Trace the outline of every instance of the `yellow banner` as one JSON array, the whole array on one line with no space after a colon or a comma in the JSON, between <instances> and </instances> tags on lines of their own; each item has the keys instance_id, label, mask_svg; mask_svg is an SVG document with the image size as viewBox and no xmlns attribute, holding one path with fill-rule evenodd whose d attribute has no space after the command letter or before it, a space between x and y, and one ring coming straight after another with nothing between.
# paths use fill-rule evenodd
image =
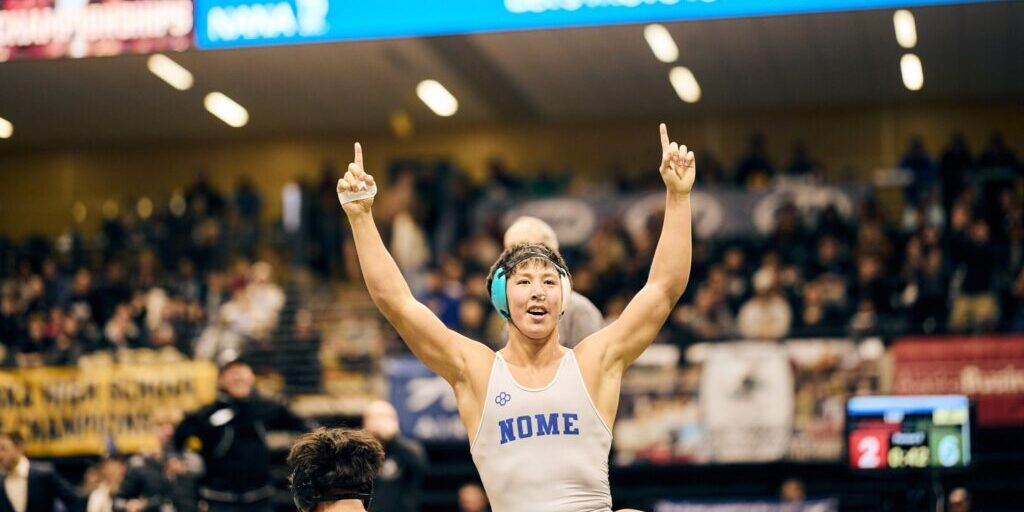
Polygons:
<instances>
[{"instance_id":1,"label":"yellow banner","mask_svg":"<svg viewBox=\"0 0 1024 512\"><path fill-rule=\"evenodd\" d=\"M31 456L99 455L115 450L120 453L134 453L152 448L155 441L150 419L153 412L164 409L177 409L186 413L215 400L217 368L210 362L190 362L168 364L124 365L84 369L66 368L42 368L0 372L0 430L20 432L26 438L26 452Z\"/></svg>"}]
</instances>

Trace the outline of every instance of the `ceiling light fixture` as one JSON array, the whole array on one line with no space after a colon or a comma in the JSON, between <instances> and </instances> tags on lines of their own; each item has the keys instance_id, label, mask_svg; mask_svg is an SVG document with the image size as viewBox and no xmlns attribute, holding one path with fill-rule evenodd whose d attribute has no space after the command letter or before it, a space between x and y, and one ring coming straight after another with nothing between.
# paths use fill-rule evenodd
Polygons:
<instances>
[{"instance_id":1,"label":"ceiling light fixture","mask_svg":"<svg viewBox=\"0 0 1024 512\"><path fill-rule=\"evenodd\" d=\"M230 126L237 128L246 125L249 119L249 114L245 108L224 94L219 92L211 92L204 98L204 106L210 113L217 117Z\"/></svg>"},{"instance_id":2,"label":"ceiling light fixture","mask_svg":"<svg viewBox=\"0 0 1024 512\"><path fill-rule=\"evenodd\" d=\"M658 24L652 24L646 26L644 30L644 37L651 49L657 59L664 63L675 63L679 56L679 51L677 46L668 30L665 26Z\"/></svg>"},{"instance_id":3,"label":"ceiling light fixture","mask_svg":"<svg viewBox=\"0 0 1024 512\"><path fill-rule=\"evenodd\" d=\"M10 138L13 134L13 124L0 116L0 139L5 139Z\"/></svg>"},{"instance_id":4,"label":"ceiling light fixture","mask_svg":"<svg viewBox=\"0 0 1024 512\"><path fill-rule=\"evenodd\" d=\"M168 57L162 54L155 54L150 56L147 62L148 69L155 75L176 89L182 91L188 90L193 86L194 80L192 73Z\"/></svg>"},{"instance_id":5,"label":"ceiling light fixture","mask_svg":"<svg viewBox=\"0 0 1024 512\"><path fill-rule=\"evenodd\" d=\"M701 89L692 72L687 67L677 66L670 71L670 81L677 94L684 102L691 103L696 103L701 98Z\"/></svg>"},{"instance_id":6,"label":"ceiling light fixture","mask_svg":"<svg viewBox=\"0 0 1024 512\"><path fill-rule=\"evenodd\" d=\"M909 10L901 9L894 12L893 17L893 22L897 41L902 48L911 49L915 47L917 43L917 36L915 19L913 14Z\"/></svg>"},{"instance_id":7,"label":"ceiling light fixture","mask_svg":"<svg viewBox=\"0 0 1024 512\"><path fill-rule=\"evenodd\" d=\"M924 78L922 64L919 58L914 54L907 53L901 59L901 70L903 82L907 89L914 91L920 90L923 86Z\"/></svg>"},{"instance_id":8,"label":"ceiling light fixture","mask_svg":"<svg viewBox=\"0 0 1024 512\"><path fill-rule=\"evenodd\" d=\"M435 114L444 117L449 117L455 114L458 109L458 102L454 96L441 84L434 80L424 80L419 83L416 89L417 95Z\"/></svg>"}]
</instances>

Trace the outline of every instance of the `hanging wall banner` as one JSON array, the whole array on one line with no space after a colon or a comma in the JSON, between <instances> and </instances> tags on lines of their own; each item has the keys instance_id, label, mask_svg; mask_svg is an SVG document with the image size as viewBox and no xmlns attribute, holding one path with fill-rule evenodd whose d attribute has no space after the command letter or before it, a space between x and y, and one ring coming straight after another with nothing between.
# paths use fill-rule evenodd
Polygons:
<instances>
[{"instance_id":1,"label":"hanging wall banner","mask_svg":"<svg viewBox=\"0 0 1024 512\"><path fill-rule=\"evenodd\" d=\"M203 49L334 41L358 39L431 36L496 31L524 30L651 22L901 7L932 4L971 3L979 0L600 0L378 0L372 1L304 0L197 0L196 43Z\"/></svg>"},{"instance_id":2,"label":"hanging wall banner","mask_svg":"<svg viewBox=\"0 0 1024 512\"><path fill-rule=\"evenodd\" d=\"M133 453L151 448L155 439L149 418L155 410L176 409L186 413L214 400L216 392L216 367L209 362L181 362L172 364L148 365L121 365L104 368L42 368L0 372L0 431L18 431L25 437L27 454L33 456L99 455L111 453Z\"/></svg>"},{"instance_id":3,"label":"hanging wall banner","mask_svg":"<svg viewBox=\"0 0 1024 512\"><path fill-rule=\"evenodd\" d=\"M1004 336L940 337L909 337L896 340L892 349L894 368L893 392L899 394L921 395L928 394L966 394L976 401L978 426L1024 426L1024 335L1009 335Z\"/></svg>"},{"instance_id":4,"label":"hanging wall banner","mask_svg":"<svg viewBox=\"0 0 1024 512\"><path fill-rule=\"evenodd\" d=\"M108 56L129 53L150 53L162 51L182 51L192 47L193 5L191 0L133 0L110 2L92 2L85 0L0 0L0 62L23 58L46 58Z\"/></svg>"},{"instance_id":5,"label":"hanging wall banner","mask_svg":"<svg viewBox=\"0 0 1024 512\"><path fill-rule=\"evenodd\" d=\"M404 435L423 440L466 440L466 432L458 414L454 393L450 385L412 356L389 358L383 363L390 387L389 398L398 413L400 430Z\"/></svg>"}]
</instances>

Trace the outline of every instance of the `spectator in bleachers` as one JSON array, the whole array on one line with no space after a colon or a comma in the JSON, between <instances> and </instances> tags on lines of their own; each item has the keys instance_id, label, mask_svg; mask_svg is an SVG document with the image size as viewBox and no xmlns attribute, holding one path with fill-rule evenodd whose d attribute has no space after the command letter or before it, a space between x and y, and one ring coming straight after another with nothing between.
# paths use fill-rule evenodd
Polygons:
<instances>
[{"instance_id":1,"label":"spectator in bleachers","mask_svg":"<svg viewBox=\"0 0 1024 512\"><path fill-rule=\"evenodd\" d=\"M322 346L322 339L319 331L315 328L313 314L307 309L302 308L296 311L294 318L294 325L291 338L286 349L288 360L277 365L285 380L285 393L289 396L300 394L311 394L323 392L323 375L320 354Z\"/></svg>"},{"instance_id":2,"label":"spectator in bleachers","mask_svg":"<svg viewBox=\"0 0 1024 512\"><path fill-rule=\"evenodd\" d=\"M893 258L894 250L892 241L894 237L890 235L883 221L879 220L862 221L857 231L855 257L858 263L868 256L876 258L881 265L888 265Z\"/></svg>"},{"instance_id":3,"label":"spectator in bleachers","mask_svg":"<svg viewBox=\"0 0 1024 512\"><path fill-rule=\"evenodd\" d=\"M342 242L343 224L337 212L336 177L337 171L332 163L327 162L322 165L319 181L316 186L315 209L317 213L311 216L309 220L314 225L312 240L316 253L313 257L313 267L331 277L339 277L343 275Z\"/></svg>"},{"instance_id":4,"label":"spectator in bleachers","mask_svg":"<svg viewBox=\"0 0 1024 512\"><path fill-rule=\"evenodd\" d=\"M259 243L260 228L259 224L262 208L262 198L249 177L245 176L239 179L235 190L234 205L237 216L237 220L234 233L240 252L248 258L255 258L257 247Z\"/></svg>"},{"instance_id":5,"label":"spectator in bleachers","mask_svg":"<svg viewBox=\"0 0 1024 512\"><path fill-rule=\"evenodd\" d=\"M202 472L202 461L196 454L173 451L172 441L176 426L182 419L181 411L164 409L155 411L151 417L155 441L153 450L132 456L128 461L125 477L116 494L115 504L116 510L127 512L196 512L198 499L196 492L196 482Z\"/></svg>"},{"instance_id":6,"label":"spectator in bleachers","mask_svg":"<svg viewBox=\"0 0 1024 512\"><path fill-rule=\"evenodd\" d=\"M423 447L419 442L402 436L399 432L399 422L397 411L390 403L383 401L375 401L368 406L363 415L363 428L377 439L384 448L384 461L374 482L375 495L373 510L383 512L418 512L420 504L422 482L427 473L428 463Z\"/></svg>"},{"instance_id":7,"label":"spectator in bleachers","mask_svg":"<svg viewBox=\"0 0 1024 512\"><path fill-rule=\"evenodd\" d=\"M767 187L774 175L774 167L766 153L763 134L755 133L749 137L747 153L738 161L734 172L735 182L739 185L754 190L759 190Z\"/></svg>"},{"instance_id":8,"label":"spectator in bleachers","mask_svg":"<svg viewBox=\"0 0 1024 512\"><path fill-rule=\"evenodd\" d=\"M87 498L86 512L115 512L115 496L118 492L125 476L126 466L123 460L115 457L110 457L102 460L96 464L99 480L98 484L89 494Z\"/></svg>"},{"instance_id":9,"label":"spectator in bleachers","mask_svg":"<svg viewBox=\"0 0 1024 512\"><path fill-rule=\"evenodd\" d=\"M904 190L904 196L908 202L913 203L917 201L919 192L930 190L935 184L936 178L935 165L925 148L923 140L920 136L914 136L909 140L907 148L901 157L898 166L902 169L910 173L911 181Z\"/></svg>"},{"instance_id":10,"label":"spectator in bleachers","mask_svg":"<svg viewBox=\"0 0 1024 512\"><path fill-rule=\"evenodd\" d=\"M797 141L793 146L792 154L790 162L785 171L786 175L797 177L806 177L812 175L820 169L820 165L810 157L806 144L802 141Z\"/></svg>"},{"instance_id":11,"label":"spectator in bleachers","mask_svg":"<svg viewBox=\"0 0 1024 512\"><path fill-rule=\"evenodd\" d=\"M963 133L957 131L951 137L941 156L939 166L942 179L942 206L944 211L950 210L956 198L960 195L966 184L966 174L973 165L973 158L967 144Z\"/></svg>"},{"instance_id":12,"label":"spectator in bleachers","mask_svg":"<svg viewBox=\"0 0 1024 512\"><path fill-rule=\"evenodd\" d=\"M461 486L458 491L458 500L459 512L489 512L490 510L486 494L481 486L475 483L468 483Z\"/></svg>"},{"instance_id":13,"label":"spectator in bleachers","mask_svg":"<svg viewBox=\"0 0 1024 512\"><path fill-rule=\"evenodd\" d=\"M868 253L860 257L857 262L857 276L851 287L850 296L858 303L866 302L870 303L874 312L879 313L890 313L894 308L894 296L895 290L893 280L888 274L881 258L875 254Z\"/></svg>"},{"instance_id":14,"label":"spectator in bleachers","mask_svg":"<svg viewBox=\"0 0 1024 512\"><path fill-rule=\"evenodd\" d=\"M962 487L957 487L949 492L945 512L970 512L972 509L971 493Z\"/></svg>"},{"instance_id":15,"label":"spectator in bleachers","mask_svg":"<svg viewBox=\"0 0 1024 512\"><path fill-rule=\"evenodd\" d=\"M0 432L0 482L0 503L6 503L14 512L55 512L62 509L57 508L59 502L65 512L79 512L85 504L75 489L49 467L30 461L25 455L23 439L20 434L13 432Z\"/></svg>"},{"instance_id":16,"label":"spectator in bleachers","mask_svg":"<svg viewBox=\"0 0 1024 512\"><path fill-rule=\"evenodd\" d=\"M29 314L24 332L17 346L15 357L18 366L22 368L39 367L45 364L45 354L50 348L53 340L46 337L45 328L45 315L41 312Z\"/></svg>"},{"instance_id":17,"label":"spectator in bleachers","mask_svg":"<svg viewBox=\"0 0 1024 512\"><path fill-rule=\"evenodd\" d=\"M669 319L667 326L671 343L678 345L682 348L701 340L716 340L729 338L735 335L735 322L732 315L721 296L717 295L711 287L704 285L698 290L692 304L678 304Z\"/></svg>"},{"instance_id":18,"label":"spectator in bleachers","mask_svg":"<svg viewBox=\"0 0 1024 512\"><path fill-rule=\"evenodd\" d=\"M421 207L417 202L415 175L410 171L402 171L397 173L386 197L382 201L380 215L386 228L390 230L390 237L385 239L389 249L414 294L424 292L427 268L430 262L431 248L428 233L416 215Z\"/></svg>"},{"instance_id":19,"label":"spectator in bleachers","mask_svg":"<svg viewBox=\"0 0 1024 512\"><path fill-rule=\"evenodd\" d=\"M821 212L818 217L816 233L820 236L829 236L834 238L841 244L847 244L851 242L853 230L849 222L843 218L835 204L828 204Z\"/></svg>"},{"instance_id":20,"label":"spectator in bleachers","mask_svg":"<svg viewBox=\"0 0 1024 512\"><path fill-rule=\"evenodd\" d=\"M741 307L737 320L737 325L739 332L744 338L753 339L780 339L788 334L792 319L792 311L790 305L777 291L778 283L777 271L772 267L762 267L753 277L754 296Z\"/></svg>"},{"instance_id":21,"label":"spectator in bleachers","mask_svg":"<svg viewBox=\"0 0 1024 512\"><path fill-rule=\"evenodd\" d=\"M726 249L722 258L723 262L721 268L723 276L722 289L718 290L730 311L734 313L738 311L741 305L750 296L750 287L746 277L748 270L746 266L746 256L742 248L737 246L733 246ZM712 269L709 273L709 282L713 278Z\"/></svg>"},{"instance_id":22,"label":"spectator in bleachers","mask_svg":"<svg viewBox=\"0 0 1024 512\"><path fill-rule=\"evenodd\" d=\"M460 297L453 295L450 287L446 286L446 281L440 268L434 267L427 270L424 289L417 299L433 311L446 326L453 329L458 329L459 303Z\"/></svg>"},{"instance_id":23,"label":"spectator in bleachers","mask_svg":"<svg viewBox=\"0 0 1024 512\"><path fill-rule=\"evenodd\" d=\"M980 220L972 220L965 231L955 232L952 236L952 256L961 276L958 293L954 298L950 320L950 328L959 331L984 331L995 327L999 313L993 287L995 252L990 237L989 225Z\"/></svg>"},{"instance_id":24,"label":"spectator in bleachers","mask_svg":"<svg viewBox=\"0 0 1024 512\"><path fill-rule=\"evenodd\" d=\"M905 302L909 303L909 318L911 331L930 333L944 330L949 313L949 286L950 278L945 266L942 252L937 249L931 249L925 254L922 265L910 277L909 285L904 293L906 297Z\"/></svg>"},{"instance_id":25,"label":"spectator in bleachers","mask_svg":"<svg viewBox=\"0 0 1024 512\"><path fill-rule=\"evenodd\" d=\"M695 153L701 155L701 159L702 171L696 179L696 184L702 188L712 188L721 187L727 184L728 180L725 169L720 160L715 156L714 152L707 148L699 148ZM625 171L613 173L612 174L626 181L627 175Z\"/></svg>"},{"instance_id":26,"label":"spectator in bleachers","mask_svg":"<svg viewBox=\"0 0 1024 512\"><path fill-rule=\"evenodd\" d=\"M487 331L487 319L490 312L489 306L484 300L474 297L464 297L460 302L458 308L458 332L471 339L477 340L489 345L495 345L499 348L498 343L490 338Z\"/></svg>"},{"instance_id":27,"label":"spectator in bleachers","mask_svg":"<svg viewBox=\"0 0 1024 512\"><path fill-rule=\"evenodd\" d=\"M812 241L804 229L800 216L800 212L793 202L787 202L776 211L776 222L774 230L771 236L771 247L777 252L783 264L803 267L810 262L812 258L810 253L813 249Z\"/></svg>"},{"instance_id":28,"label":"spectator in bleachers","mask_svg":"<svg viewBox=\"0 0 1024 512\"><path fill-rule=\"evenodd\" d=\"M802 291L802 302L797 309L793 324L793 335L800 337L816 337L839 336L844 332L844 317L839 308L833 303L826 300L822 289L823 285L819 282L811 281L804 285Z\"/></svg>"},{"instance_id":29,"label":"spectator in bleachers","mask_svg":"<svg viewBox=\"0 0 1024 512\"><path fill-rule=\"evenodd\" d=\"M800 504L804 502L806 498L806 490L802 480L795 478L789 478L781 484L779 493L780 495L780 502L788 504Z\"/></svg>"},{"instance_id":30,"label":"spectator in bleachers","mask_svg":"<svg viewBox=\"0 0 1024 512\"><path fill-rule=\"evenodd\" d=\"M1002 134L998 133L993 133L984 149L978 159L978 165L982 168L1002 167L1006 168L1015 169L1018 164L1018 160L1012 149L1005 144Z\"/></svg>"}]
</instances>

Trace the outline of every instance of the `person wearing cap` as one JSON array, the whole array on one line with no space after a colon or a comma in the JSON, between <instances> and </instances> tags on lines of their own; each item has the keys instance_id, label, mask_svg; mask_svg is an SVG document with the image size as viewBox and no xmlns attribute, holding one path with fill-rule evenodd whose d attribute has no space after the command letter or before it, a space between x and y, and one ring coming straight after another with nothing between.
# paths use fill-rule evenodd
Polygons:
<instances>
[{"instance_id":1,"label":"person wearing cap","mask_svg":"<svg viewBox=\"0 0 1024 512\"><path fill-rule=\"evenodd\" d=\"M291 412L285 405L260 396L254 390L255 379L252 368L245 360L237 359L223 364L218 377L219 392L215 402L186 417L174 432L172 447L178 451L185 449L199 453L206 471L199 481L199 498L206 503L208 512L269 512L275 492L270 476L270 455L266 440L267 432L273 430L308 431L312 426Z\"/></svg>"},{"instance_id":2,"label":"person wearing cap","mask_svg":"<svg viewBox=\"0 0 1024 512\"><path fill-rule=\"evenodd\" d=\"M583 339L597 331L604 325L604 319L600 311L591 301L581 294L572 289L565 313L560 318L558 324L559 341L564 346L572 348L579 344ZM559 242L556 234L551 226L539 218L530 216L522 216L515 220L504 233L504 244L505 250L520 244L543 244L555 252L559 252Z\"/></svg>"}]
</instances>

